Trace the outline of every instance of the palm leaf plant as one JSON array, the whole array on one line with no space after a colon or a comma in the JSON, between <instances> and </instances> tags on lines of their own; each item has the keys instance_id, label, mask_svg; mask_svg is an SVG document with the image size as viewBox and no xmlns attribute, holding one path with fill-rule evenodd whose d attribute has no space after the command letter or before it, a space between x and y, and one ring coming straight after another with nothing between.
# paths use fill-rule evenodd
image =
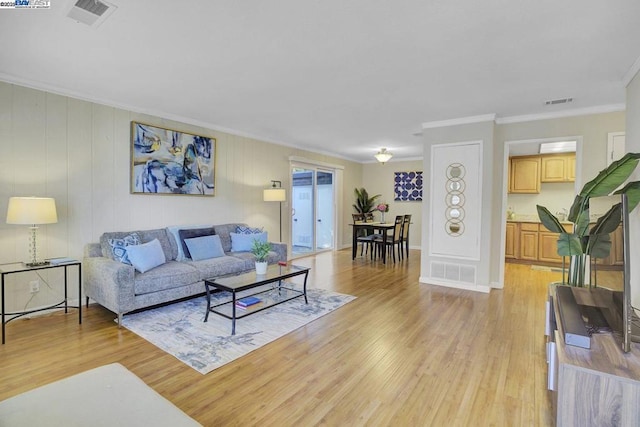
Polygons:
<instances>
[{"instance_id":1,"label":"palm leaf plant","mask_svg":"<svg viewBox=\"0 0 640 427\"><path fill-rule=\"evenodd\" d=\"M567 220L573 223L573 232L567 232L557 218L545 207L537 205L537 210L540 221L550 231L558 233L557 250L558 255L571 257L568 269L568 283L573 286L584 286L589 258L605 258L609 255L611 247L610 233L618 227L622 218L622 203L614 204L590 229L590 217L589 204L590 198L618 194L627 194L629 213L640 203L640 181L629 182L623 187L617 190L630 176L636 168L640 158L640 153L627 153L624 157L612 163L584 186L573 202Z\"/></svg>"},{"instance_id":2,"label":"palm leaf plant","mask_svg":"<svg viewBox=\"0 0 640 427\"><path fill-rule=\"evenodd\" d=\"M356 197L356 201L353 207L357 213L363 214L367 214L373 212L376 207L375 200L382 196L379 194L370 197L366 189L364 188L355 188L354 191Z\"/></svg>"}]
</instances>

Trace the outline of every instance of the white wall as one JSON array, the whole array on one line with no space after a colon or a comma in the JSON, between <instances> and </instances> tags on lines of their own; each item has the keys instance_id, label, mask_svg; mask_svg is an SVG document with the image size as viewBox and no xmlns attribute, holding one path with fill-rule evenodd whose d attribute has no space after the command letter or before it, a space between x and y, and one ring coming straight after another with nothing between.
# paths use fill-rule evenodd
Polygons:
<instances>
[{"instance_id":1,"label":"white wall","mask_svg":"<svg viewBox=\"0 0 640 427\"><path fill-rule=\"evenodd\" d=\"M480 258L476 261L452 257L434 256L430 254L431 250L427 227L423 225L422 236L422 254L420 282L431 283L482 291L488 291L491 285L490 274L491 245L495 238L495 234L492 228L492 217L495 213L493 200L494 196L494 121L423 129L424 149L424 170L427 181L431 180L432 145L458 143L474 141L481 141L482 153L481 170L482 182L482 194L479 212L469 212L468 215L480 215L480 234L476 236L479 240ZM434 262L440 265L446 264L456 268L472 269L475 273L472 285L459 283L454 281L442 281L437 278ZM423 224L430 224L433 206L423 209ZM432 196L428 184L425 193L425 200L429 201Z\"/></svg>"},{"instance_id":2,"label":"white wall","mask_svg":"<svg viewBox=\"0 0 640 427\"><path fill-rule=\"evenodd\" d=\"M627 152L640 152L640 74L638 72L627 87L626 93L627 97L626 122L627 122L625 147ZM631 259L637 261L630 264L631 271L630 275L632 294L632 304L636 307L640 307L640 261L640 224L640 208L636 208L630 215L630 249ZM631 179L634 180L640 180L640 171L637 167Z\"/></svg>"},{"instance_id":3,"label":"white wall","mask_svg":"<svg viewBox=\"0 0 640 427\"><path fill-rule=\"evenodd\" d=\"M145 229L180 224L219 224L229 222L245 222L255 226L264 226L274 240L278 239L279 215L278 204L262 202L262 190L273 180L281 180L284 188L290 188L289 155L343 166L342 181L345 188L351 189L362 184L362 164L195 126L0 82L0 214L5 215L9 196L29 195L54 197L57 204L59 223L40 227L39 242L44 257L67 256L82 259L84 244L98 240L104 231ZM216 138L216 197L144 195L130 195L130 121L136 121ZM28 228L9 224L0 221L0 264L28 259ZM9 283L7 299L9 306L21 308L39 306L55 297L42 291L29 301L31 296L24 287L32 277L20 277L17 283ZM351 243L351 230L347 225L351 218L352 191L338 190L338 248ZM283 239L288 240L289 215L283 213ZM287 213L290 205L286 202L282 211Z\"/></svg>"}]
</instances>

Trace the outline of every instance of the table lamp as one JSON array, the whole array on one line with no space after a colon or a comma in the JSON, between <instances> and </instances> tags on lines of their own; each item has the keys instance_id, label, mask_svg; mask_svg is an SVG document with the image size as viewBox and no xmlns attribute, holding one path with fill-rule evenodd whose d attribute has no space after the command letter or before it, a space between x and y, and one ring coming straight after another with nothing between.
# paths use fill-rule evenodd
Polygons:
<instances>
[{"instance_id":1,"label":"table lamp","mask_svg":"<svg viewBox=\"0 0 640 427\"><path fill-rule=\"evenodd\" d=\"M57 223L57 216L55 202L54 198L28 197L11 197L9 200L6 223L9 224L30 225L30 249L31 259L24 264L31 267L49 264L49 263L38 259L37 250L37 235L38 225L45 224Z\"/></svg>"},{"instance_id":2,"label":"table lamp","mask_svg":"<svg viewBox=\"0 0 640 427\"><path fill-rule=\"evenodd\" d=\"M282 185L281 181L277 181L271 180L272 186L269 188L263 190L263 201L271 201L280 202L280 241L282 241L282 202L286 200L286 190L280 186ZM278 186L275 186L277 182Z\"/></svg>"}]
</instances>

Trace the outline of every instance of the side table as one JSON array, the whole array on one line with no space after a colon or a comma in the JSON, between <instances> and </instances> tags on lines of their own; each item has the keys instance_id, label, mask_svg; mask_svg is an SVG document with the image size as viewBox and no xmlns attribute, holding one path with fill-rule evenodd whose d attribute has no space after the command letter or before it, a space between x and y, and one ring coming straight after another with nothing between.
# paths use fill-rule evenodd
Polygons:
<instances>
[{"instance_id":1,"label":"side table","mask_svg":"<svg viewBox=\"0 0 640 427\"><path fill-rule=\"evenodd\" d=\"M66 314L69 308L78 308L79 325L82 323L82 305L80 301L82 291L81 278L81 263L78 261L71 261L60 264L49 264L33 267L29 267L20 262L16 263L0 264L0 269L1 283L0 287L2 332L2 344L5 344L5 328L6 324L13 320L22 316L36 312L58 308L64 308ZM31 310L6 313L5 302L5 277L9 275L47 269L54 269L57 268L64 268L64 299L60 302L49 306ZM76 265L78 273L78 306L73 306L68 305L68 268Z\"/></svg>"}]
</instances>

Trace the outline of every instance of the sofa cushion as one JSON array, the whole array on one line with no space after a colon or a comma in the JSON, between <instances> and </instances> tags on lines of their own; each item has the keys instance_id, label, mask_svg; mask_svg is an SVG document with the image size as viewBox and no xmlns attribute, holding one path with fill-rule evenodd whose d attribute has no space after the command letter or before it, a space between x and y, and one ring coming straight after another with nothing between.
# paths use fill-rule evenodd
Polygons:
<instances>
[{"instance_id":1,"label":"sofa cushion","mask_svg":"<svg viewBox=\"0 0 640 427\"><path fill-rule=\"evenodd\" d=\"M189 250L190 258L195 261L212 258L220 257L225 255L221 244L219 236L213 235L209 235L205 236L197 237L184 240Z\"/></svg>"},{"instance_id":2,"label":"sofa cushion","mask_svg":"<svg viewBox=\"0 0 640 427\"><path fill-rule=\"evenodd\" d=\"M130 245L137 245L141 243L139 237L137 233L132 233L120 238L112 238L107 240L110 248L108 252L111 256L110 258L117 261L127 264L131 265L128 255L126 251L126 247Z\"/></svg>"},{"instance_id":3,"label":"sofa cushion","mask_svg":"<svg viewBox=\"0 0 640 427\"><path fill-rule=\"evenodd\" d=\"M135 269L142 273L150 270L165 263L166 259L163 251L158 239L153 239L152 241L138 245L129 245L126 249L128 257Z\"/></svg>"},{"instance_id":4,"label":"sofa cushion","mask_svg":"<svg viewBox=\"0 0 640 427\"><path fill-rule=\"evenodd\" d=\"M183 262L170 261L144 273L135 272L134 281L134 291L135 295L147 294L165 290L172 289L195 283L200 280L200 273L194 267ZM204 286L202 289L204 293Z\"/></svg>"},{"instance_id":5,"label":"sofa cushion","mask_svg":"<svg viewBox=\"0 0 640 427\"><path fill-rule=\"evenodd\" d=\"M215 233L216 235L220 236L221 241L223 248L224 252L231 252L231 241L230 232L236 232L238 226L247 226L247 224L241 223L229 223L231 224L214 225Z\"/></svg>"},{"instance_id":6,"label":"sofa cushion","mask_svg":"<svg viewBox=\"0 0 640 427\"><path fill-rule=\"evenodd\" d=\"M215 230L212 226L208 228L182 229L178 231L180 241L180 245L186 258L192 258L188 246L185 241L187 239L195 238L203 236L210 236L215 234Z\"/></svg>"},{"instance_id":7,"label":"sofa cushion","mask_svg":"<svg viewBox=\"0 0 640 427\"><path fill-rule=\"evenodd\" d=\"M100 242L102 249L103 256L111 259L115 259L110 249L109 239L121 239L130 234L137 233L141 243L147 243L154 239L158 239L165 255L166 260L174 260L177 256L177 245L174 239L170 239L166 229L162 227L162 229L138 230L131 232L104 232L100 238Z\"/></svg>"},{"instance_id":8,"label":"sofa cushion","mask_svg":"<svg viewBox=\"0 0 640 427\"><path fill-rule=\"evenodd\" d=\"M242 272L248 270L245 261L235 257L224 255L226 256L196 261L190 260L186 260L184 263L198 270L200 280L223 276L225 275Z\"/></svg>"},{"instance_id":9,"label":"sofa cushion","mask_svg":"<svg viewBox=\"0 0 640 427\"><path fill-rule=\"evenodd\" d=\"M256 240L266 243L268 241L267 232L256 234L241 234L232 232L230 233L231 239L231 252L251 252L253 245L253 241Z\"/></svg>"}]
</instances>

